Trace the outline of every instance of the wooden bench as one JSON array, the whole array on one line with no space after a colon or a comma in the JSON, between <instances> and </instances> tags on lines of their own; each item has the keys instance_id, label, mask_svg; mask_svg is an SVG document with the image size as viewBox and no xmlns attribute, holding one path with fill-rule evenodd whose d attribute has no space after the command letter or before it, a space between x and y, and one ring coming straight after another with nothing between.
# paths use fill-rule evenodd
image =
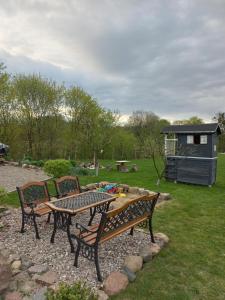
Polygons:
<instances>
[{"instance_id":1,"label":"wooden bench","mask_svg":"<svg viewBox=\"0 0 225 300\"><path fill-rule=\"evenodd\" d=\"M99 224L87 228L80 224L76 222L76 226L79 230L79 232L75 234L71 234L71 237L76 239L77 243L77 249L75 255L74 265L78 268L78 259L79 255L80 255L90 260L95 262L98 280L102 281L98 259L98 248L100 244L109 240L119 235L128 230L130 230L130 234L133 235L134 226L138 225L143 227L148 225L149 230L150 234L151 240L154 244L154 238L152 228L152 217L155 205L160 194L158 193L152 195L146 196L140 196L136 198L131 200L125 204L121 207L107 212L102 212L102 216Z\"/></svg>"}]
</instances>

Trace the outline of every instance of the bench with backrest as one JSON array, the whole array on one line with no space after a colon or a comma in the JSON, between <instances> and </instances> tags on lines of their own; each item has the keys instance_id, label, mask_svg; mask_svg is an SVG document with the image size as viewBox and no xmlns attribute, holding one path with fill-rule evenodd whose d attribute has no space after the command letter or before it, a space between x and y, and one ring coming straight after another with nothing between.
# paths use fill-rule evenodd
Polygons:
<instances>
[{"instance_id":1,"label":"bench with backrest","mask_svg":"<svg viewBox=\"0 0 225 300\"><path fill-rule=\"evenodd\" d=\"M77 243L77 249L75 254L75 258L74 265L78 268L78 259L79 255L80 255L90 260L95 262L98 280L102 281L98 259L98 249L100 244L109 240L123 233L128 230L130 230L130 234L133 235L133 230L136 225L143 225L143 223L148 223L151 240L154 244L154 238L152 228L152 217L155 205L157 201L159 194L153 194L155 195L141 196L131 200L125 204L121 207L107 212L102 212L102 216L99 224L87 228L77 222L76 226L79 230L79 233L72 234L71 237L76 239Z\"/></svg>"},{"instance_id":2,"label":"bench with backrest","mask_svg":"<svg viewBox=\"0 0 225 300\"><path fill-rule=\"evenodd\" d=\"M51 209L47 206L44 204L48 201L50 201L50 197L47 186L46 182L30 182L20 187L16 188L18 193L22 212L22 222L21 233L24 233L25 229L24 231L25 224L32 222L35 228L36 238L38 239L40 238L36 221L36 217L40 217L44 215L48 214L48 217L47 222L51 221L50 220Z\"/></svg>"}]
</instances>

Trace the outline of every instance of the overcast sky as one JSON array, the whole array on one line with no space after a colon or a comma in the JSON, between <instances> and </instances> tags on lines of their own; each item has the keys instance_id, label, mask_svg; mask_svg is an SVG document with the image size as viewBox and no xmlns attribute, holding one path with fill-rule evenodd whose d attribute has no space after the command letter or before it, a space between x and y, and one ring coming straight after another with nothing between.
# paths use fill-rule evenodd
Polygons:
<instances>
[{"instance_id":1,"label":"overcast sky","mask_svg":"<svg viewBox=\"0 0 225 300\"><path fill-rule=\"evenodd\" d=\"M68 86L73 85L81 86L94 97L103 107L113 110L117 109L126 116L136 110L152 111L161 116L171 120L186 118L196 115L210 121L215 112L225 111L225 0L219 0L160 0L57 0L44 0L40 1L28 0L0 0L0 61L4 62L11 73L39 73L51 79L63 82Z\"/></svg>"}]
</instances>

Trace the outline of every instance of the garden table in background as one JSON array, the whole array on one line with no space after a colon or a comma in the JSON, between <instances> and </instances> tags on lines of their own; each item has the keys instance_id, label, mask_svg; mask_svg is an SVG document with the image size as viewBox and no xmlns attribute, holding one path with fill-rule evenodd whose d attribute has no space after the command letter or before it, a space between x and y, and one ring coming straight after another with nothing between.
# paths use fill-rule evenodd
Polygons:
<instances>
[{"instance_id":1,"label":"garden table in background","mask_svg":"<svg viewBox=\"0 0 225 300\"><path fill-rule=\"evenodd\" d=\"M110 203L116 199L116 197L110 194L101 192L93 191L89 191L82 193L62 198L46 203L46 205L50 207L53 213L54 217L54 227L53 232L51 238L51 243L54 243L54 239L56 232L58 228L66 228L69 242L71 247L71 252L74 252L74 248L71 237L70 233L71 217L86 210L90 209L90 220L88 225L90 225L97 211L99 213L104 211L108 211Z\"/></svg>"},{"instance_id":2,"label":"garden table in background","mask_svg":"<svg viewBox=\"0 0 225 300\"><path fill-rule=\"evenodd\" d=\"M127 165L126 167L126 163L128 163L131 161L123 160L118 160L120 161L116 161L117 170L123 172L127 172L128 170Z\"/></svg>"}]
</instances>

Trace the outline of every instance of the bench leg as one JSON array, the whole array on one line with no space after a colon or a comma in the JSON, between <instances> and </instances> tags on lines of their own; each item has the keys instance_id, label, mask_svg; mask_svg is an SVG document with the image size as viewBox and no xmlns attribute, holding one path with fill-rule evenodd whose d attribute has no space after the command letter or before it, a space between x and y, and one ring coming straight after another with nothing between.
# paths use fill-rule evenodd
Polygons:
<instances>
[{"instance_id":1,"label":"bench leg","mask_svg":"<svg viewBox=\"0 0 225 300\"><path fill-rule=\"evenodd\" d=\"M132 227L129 234L132 236L133 236L134 228L135 227Z\"/></svg>"},{"instance_id":2,"label":"bench leg","mask_svg":"<svg viewBox=\"0 0 225 300\"><path fill-rule=\"evenodd\" d=\"M22 215L22 222L21 231L19 232L24 233L25 232L24 228L25 224L25 218L23 213Z\"/></svg>"},{"instance_id":3,"label":"bench leg","mask_svg":"<svg viewBox=\"0 0 225 300\"><path fill-rule=\"evenodd\" d=\"M33 221L35 229L36 237L36 239L40 239L40 238L37 225L36 221L36 217L34 213L33 216Z\"/></svg>"},{"instance_id":4,"label":"bench leg","mask_svg":"<svg viewBox=\"0 0 225 300\"><path fill-rule=\"evenodd\" d=\"M51 213L48 214L47 223L50 223Z\"/></svg>"},{"instance_id":5,"label":"bench leg","mask_svg":"<svg viewBox=\"0 0 225 300\"><path fill-rule=\"evenodd\" d=\"M102 278L99 265L98 256L98 248L95 248L95 253L94 251L95 258L94 256L95 263L97 274L98 281L102 282L103 281Z\"/></svg>"},{"instance_id":6,"label":"bench leg","mask_svg":"<svg viewBox=\"0 0 225 300\"><path fill-rule=\"evenodd\" d=\"M81 246L79 241L78 243L77 248L75 255L74 266L77 267L78 267L78 259Z\"/></svg>"},{"instance_id":7,"label":"bench leg","mask_svg":"<svg viewBox=\"0 0 225 300\"><path fill-rule=\"evenodd\" d=\"M155 243L153 232L152 227L152 220L150 217L149 222L149 230L151 238L151 242L154 243Z\"/></svg>"}]
</instances>

